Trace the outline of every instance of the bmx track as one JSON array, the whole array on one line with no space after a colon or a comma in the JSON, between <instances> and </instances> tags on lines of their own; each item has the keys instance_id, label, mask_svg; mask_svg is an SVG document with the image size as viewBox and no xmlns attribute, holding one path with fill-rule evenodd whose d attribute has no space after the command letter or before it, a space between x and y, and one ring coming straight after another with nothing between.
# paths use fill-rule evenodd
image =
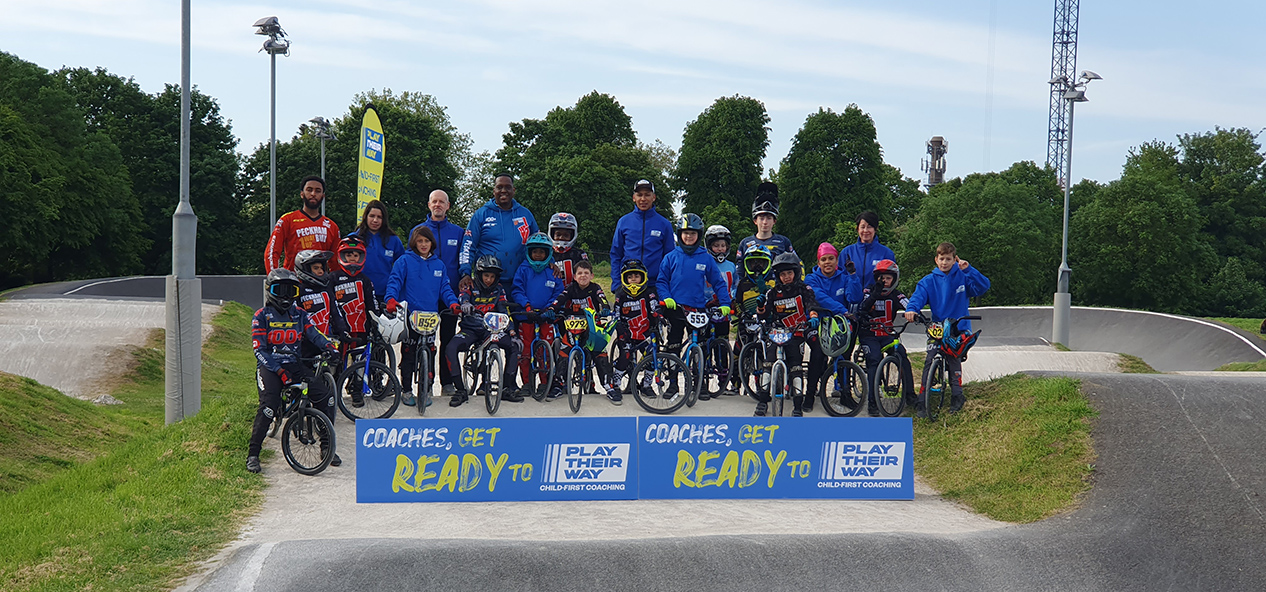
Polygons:
<instances>
[{"instance_id":1,"label":"bmx track","mask_svg":"<svg viewBox=\"0 0 1266 592\"><path fill-rule=\"evenodd\" d=\"M463 504L356 505L352 484L355 458L344 448L345 465L309 479L294 475L275 459L265 468L272 488L266 508L239 540L181 589L209 590L486 589L511 590L783 589L1112 590L1261 590L1266 579L1266 456L1259 453L1266 438L1266 380L1259 374L1147 375L1065 372L1079 379L1100 416L1092 433L1098 453L1094 486L1076 510L1031 525L1004 525L972 515L922 488L913 502L732 501ZM1072 345L1076 350L1131 353L1160 370L1210 370L1228 362L1266 358L1259 338L1201 320L1131 311L1073 308ZM966 365L986 364L992 352L1016 352L1058 360L1043 341L1050 336L1050 308L976 308L985 336ZM162 281L125 280L85 287L71 297L161 298ZM206 277L203 297L258 300L259 277L227 289ZM75 287L44 286L9 294L13 299L60 297ZM310 509L286 496L300 493L325 498L329 504ZM537 414L527 409L548 407L530 402L502 408L507 414ZM604 406L588 411L635 413L635 406ZM709 413L734 414L729 401L720 401ZM341 422L342 442L351 425Z\"/></svg>"}]
</instances>

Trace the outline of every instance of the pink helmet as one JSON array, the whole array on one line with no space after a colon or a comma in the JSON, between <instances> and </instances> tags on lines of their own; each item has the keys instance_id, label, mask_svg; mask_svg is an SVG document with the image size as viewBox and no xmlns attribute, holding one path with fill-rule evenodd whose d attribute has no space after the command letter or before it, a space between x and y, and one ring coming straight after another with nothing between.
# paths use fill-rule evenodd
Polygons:
<instances>
[{"instance_id":1,"label":"pink helmet","mask_svg":"<svg viewBox=\"0 0 1266 592\"><path fill-rule=\"evenodd\" d=\"M838 257L838 250L834 246L827 242L822 242L817 249L817 258L821 258L825 255L829 255Z\"/></svg>"}]
</instances>

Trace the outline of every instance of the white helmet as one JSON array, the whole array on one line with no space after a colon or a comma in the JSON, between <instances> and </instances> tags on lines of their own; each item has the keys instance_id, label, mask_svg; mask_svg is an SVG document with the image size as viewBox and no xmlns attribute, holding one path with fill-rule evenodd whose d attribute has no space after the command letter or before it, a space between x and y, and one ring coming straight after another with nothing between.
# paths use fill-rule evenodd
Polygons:
<instances>
[{"instance_id":1,"label":"white helmet","mask_svg":"<svg viewBox=\"0 0 1266 592\"><path fill-rule=\"evenodd\" d=\"M375 316L374 319L380 333L388 344L393 344L401 342L406 328L405 319L408 314L408 306L407 302L400 302L396 313L394 317L385 314Z\"/></svg>"}]
</instances>

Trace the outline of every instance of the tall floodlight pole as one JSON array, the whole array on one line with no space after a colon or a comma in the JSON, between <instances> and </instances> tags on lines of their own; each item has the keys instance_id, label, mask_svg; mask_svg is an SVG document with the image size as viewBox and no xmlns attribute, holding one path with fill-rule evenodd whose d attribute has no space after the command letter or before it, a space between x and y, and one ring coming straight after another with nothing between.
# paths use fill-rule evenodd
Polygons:
<instances>
[{"instance_id":1,"label":"tall floodlight pole","mask_svg":"<svg viewBox=\"0 0 1266 592\"><path fill-rule=\"evenodd\" d=\"M1067 146L1064 155L1064 200L1061 263L1058 270L1057 291L1054 296L1053 310L1052 341L1071 347L1069 341L1069 333L1071 310L1071 298L1069 290L1071 270L1068 264L1068 236L1070 201L1070 196L1072 181L1071 173L1073 116L1074 107L1077 102L1086 102L1085 87L1092 80L1102 79L1099 75L1090 71L1083 71L1075 82L1066 78L1054 78L1049 82L1053 87L1062 88L1062 97L1068 104Z\"/></svg>"},{"instance_id":2,"label":"tall floodlight pole","mask_svg":"<svg viewBox=\"0 0 1266 592\"><path fill-rule=\"evenodd\" d=\"M257 28L256 34L270 37L264 43L261 51L267 52L270 56L270 193L269 230L276 221L276 59L277 54L289 55L289 41L285 39L286 34L279 24L277 17L273 16L260 19L252 26Z\"/></svg>"},{"instance_id":3,"label":"tall floodlight pole","mask_svg":"<svg viewBox=\"0 0 1266 592\"><path fill-rule=\"evenodd\" d=\"M196 240L197 218L190 204L190 148L191 126L190 38L191 34L190 0L182 0L180 171L179 176L179 203L172 217L172 274L166 278L166 294L165 423L170 424L196 414L200 408L201 366L201 286L196 274Z\"/></svg>"},{"instance_id":4,"label":"tall floodlight pole","mask_svg":"<svg viewBox=\"0 0 1266 592\"><path fill-rule=\"evenodd\" d=\"M314 134L320 141L320 172L321 178L327 182L326 177L325 154L325 140L337 140L336 134L332 131L332 122L322 117L318 116L310 120ZM325 209L327 200L322 200L321 207L321 213L325 216ZM301 132L303 128L307 126L301 126Z\"/></svg>"}]
</instances>

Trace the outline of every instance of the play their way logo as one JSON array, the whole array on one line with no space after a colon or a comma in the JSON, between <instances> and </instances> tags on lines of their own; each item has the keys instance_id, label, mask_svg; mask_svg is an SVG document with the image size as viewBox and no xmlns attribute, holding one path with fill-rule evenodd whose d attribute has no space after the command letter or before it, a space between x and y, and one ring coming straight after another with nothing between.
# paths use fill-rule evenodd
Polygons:
<instances>
[{"instance_id":1,"label":"play their way logo","mask_svg":"<svg viewBox=\"0 0 1266 592\"><path fill-rule=\"evenodd\" d=\"M554 444L546 447L543 466L542 483L616 483L626 481L630 449L630 443L616 443L614 444Z\"/></svg>"}]
</instances>

